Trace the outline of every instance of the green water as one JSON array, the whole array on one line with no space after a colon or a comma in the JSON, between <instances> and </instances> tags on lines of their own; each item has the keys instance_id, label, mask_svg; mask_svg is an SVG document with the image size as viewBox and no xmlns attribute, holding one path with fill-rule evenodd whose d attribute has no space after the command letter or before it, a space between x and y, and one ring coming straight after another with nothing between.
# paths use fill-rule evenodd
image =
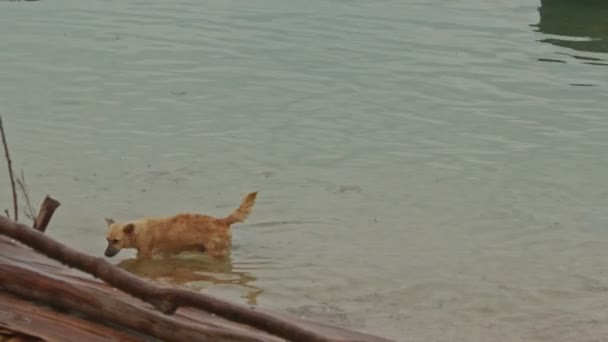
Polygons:
<instances>
[{"instance_id":1,"label":"green water","mask_svg":"<svg viewBox=\"0 0 608 342\"><path fill-rule=\"evenodd\" d=\"M247 224L235 226L232 259L221 264L196 255L156 262L131 270L164 282L181 284L242 303L252 303L403 341L595 341L608 337L608 152L608 4L603 1L372 1L115 1L42 0L37 2L0 2L0 106L17 171L24 170L35 207L47 193L63 202L47 233L84 252L102 256L105 245L105 216L121 220L193 210L220 216L232 210L247 191L260 190L259 200ZM2 208L12 206L5 166L1 166L0 181ZM122 251L112 262L131 258L134 253Z\"/></svg>"}]
</instances>

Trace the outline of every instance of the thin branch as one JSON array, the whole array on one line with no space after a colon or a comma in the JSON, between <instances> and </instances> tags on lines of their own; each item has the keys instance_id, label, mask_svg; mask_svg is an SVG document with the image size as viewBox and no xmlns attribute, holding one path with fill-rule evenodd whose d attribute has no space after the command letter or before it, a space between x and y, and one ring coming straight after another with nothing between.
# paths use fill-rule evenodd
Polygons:
<instances>
[{"instance_id":1,"label":"thin branch","mask_svg":"<svg viewBox=\"0 0 608 342\"><path fill-rule=\"evenodd\" d=\"M90 274L131 295L149 303L164 314L173 314L180 307L191 307L200 309L239 323L248 325L295 342L326 342L341 341L320 334L295 323L272 315L220 300L208 295L187 290L162 287L149 282L111 264L102 258L97 258L77 251L50 238L45 235L22 224L0 217L0 234L6 235L28 246L45 255L62 263Z\"/></svg>"},{"instance_id":2,"label":"thin branch","mask_svg":"<svg viewBox=\"0 0 608 342\"><path fill-rule=\"evenodd\" d=\"M19 187L26 202L26 209L25 216L30 219L34 223L36 219L36 213L32 206L29 195L29 192L26 185L24 172L25 171L21 170L20 179L18 176L17 180L17 184Z\"/></svg>"},{"instance_id":3,"label":"thin branch","mask_svg":"<svg viewBox=\"0 0 608 342\"><path fill-rule=\"evenodd\" d=\"M14 221L18 222L18 210L17 195L14 178L12 166L12 162L10 156L7 143L2 120L2 118L0 115L0 130L2 141L4 147L5 155L7 161L7 165L9 173L11 184L13 199L14 217Z\"/></svg>"}]
</instances>

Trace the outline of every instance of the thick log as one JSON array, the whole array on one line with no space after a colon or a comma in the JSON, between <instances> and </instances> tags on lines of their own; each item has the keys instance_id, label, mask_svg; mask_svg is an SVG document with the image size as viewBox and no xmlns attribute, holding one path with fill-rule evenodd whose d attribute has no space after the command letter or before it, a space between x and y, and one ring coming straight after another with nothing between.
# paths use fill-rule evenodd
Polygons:
<instances>
[{"instance_id":1,"label":"thick log","mask_svg":"<svg viewBox=\"0 0 608 342\"><path fill-rule=\"evenodd\" d=\"M36 271L28 267L4 264L0 264L0 286L10 292L31 300L49 304L63 309L86 314L89 317L111 323L140 332L149 336L167 341L206 341L255 342L270 341L268 337L264 338L258 334L238 332L201 325L196 326L183 321L178 321L169 316L148 309L144 309L118 300L86 286L75 286L68 282Z\"/></svg>"},{"instance_id":2,"label":"thick log","mask_svg":"<svg viewBox=\"0 0 608 342\"><path fill-rule=\"evenodd\" d=\"M46 307L37 305L0 291L0 326L7 331L2 335L17 335L17 331L21 337L34 341L68 341L107 342L110 337L115 341L136 342L144 342L143 337L121 331L71 315L63 314Z\"/></svg>"},{"instance_id":3,"label":"thick log","mask_svg":"<svg viewBox=\"0 0 608 342\"><path fill-rule=\"evenodd\" d=\"M190 324L223 328L231 331L260 334L265 337L267 341L275 341L279 337L274 337L249 326L240 324L194 308L180 308L173 316L164 316L145 303L94 278L90 275L65 266L15 242L9 240L0 236L0 264L5 264L24 267L66 282L74 286L94 289L100 298L113 298L122 302L153 312L157 315L174 319L178 322L185 321ZM386 342L392 342L386 339L313 321L308 319L303 319L291 314L259 308L255 310L262 311L288 321L307 330L312 330L322 335L349 341ZM124 329L119 326L114 327L119 330ZM37 328L33 327L32 332L36 332Z\"/></svg>"},{"instance_id":4,"label":"thick log","mask_svg":"<svg viewBox=\"0 0 608 342\"><path fill-rule=\"evenodd\" d=\"M30 335L22 333L22 332L4 328L0 328L0 342L45 342L45 341L35 336Z\"/></svg>"},{"instance_id":5,"label":"thick log","mask_svg":"<svg viewBox=\"0 0 608 342\"><path fill-rule=\"evenodd\" d=\"M42 232L46 232L45 231L50 221L50 220L56 209L60 206L60 202L54 199L47 195L41 204L40 209L33 225L33 228L38 230Z\"/></svg>"},{"instance_id":6,"label":"thick log","mask_svg":"<svg viewBox=\"0 0 608 342\"><path fill-rule=\"evenodd\" d=\"M149 303L162 312L168 314L173 314L178 307L191 307L203 310L238 323L245 324L292 341L320 342L343 341L341 339L324 336L306 327L278 317L217 299L213 297L187 290L169 288L158 286L135 276L107 262L101 258L96 258L79 252L52 239L37 231L5 218L0 217L0 233L8 236L51 258L90 274L131 295Z\"/></svg>"}]
</instances>

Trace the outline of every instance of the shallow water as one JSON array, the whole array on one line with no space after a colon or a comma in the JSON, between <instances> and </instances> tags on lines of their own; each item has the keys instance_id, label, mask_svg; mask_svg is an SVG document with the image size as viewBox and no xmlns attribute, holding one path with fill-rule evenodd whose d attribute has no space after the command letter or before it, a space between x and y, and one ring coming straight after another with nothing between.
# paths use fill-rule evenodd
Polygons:
<instances>
[{"instance_id":1,"label":"shallow water","mask_svg":"<svg viewBox=\"0 0 608 342\"><path fill-rule=\"evenodd\" d=\"M608 48L608 5L600 1L442 1L132 1L43 0L36 2L0 2L0 105L17 171L23 168L35 207L47 192L63 202L47 233L80 250L101 256L104 248L105 216L124 219L194 210L220 216L232 210L247 191L261 190L251 219L234 229L232 260L218 264L195 254L130 270L167 282L181 284L238 301L282 310L404 341L595 341L608 339L608 190L605 185L608 168ZM0 178L4 207L10 207L10 194L4 166ZM114 262L134 256L122 251Z\"/></svg>"}]
</instances>

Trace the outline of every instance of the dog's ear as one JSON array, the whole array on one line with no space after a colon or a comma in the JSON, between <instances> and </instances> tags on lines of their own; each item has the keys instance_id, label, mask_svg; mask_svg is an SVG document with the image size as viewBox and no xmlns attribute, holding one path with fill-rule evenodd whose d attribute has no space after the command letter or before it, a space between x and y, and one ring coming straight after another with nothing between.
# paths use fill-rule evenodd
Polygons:
<instances>
[{"instance_id":1,"label":"dog's ear","mask_svg":"<svg viewBox=\"0 0 608 342\"><path fill-rule=\"evenodd\" d=\"M115 223L116 222L112 219L110 218L105 218L105 221L107 224L109 226Z\"/></svg>"},{"instance_id":2,"label":"dog's ear","mask_svg":"<svg viewBox=\"0 0 608 342\"><path fill-rule=\"evenodd\" d=\"M135 227L134 226L131 222L123 227L123 232L128 235L132 233L133 233Z\"/></svg>"}]
</instances>

